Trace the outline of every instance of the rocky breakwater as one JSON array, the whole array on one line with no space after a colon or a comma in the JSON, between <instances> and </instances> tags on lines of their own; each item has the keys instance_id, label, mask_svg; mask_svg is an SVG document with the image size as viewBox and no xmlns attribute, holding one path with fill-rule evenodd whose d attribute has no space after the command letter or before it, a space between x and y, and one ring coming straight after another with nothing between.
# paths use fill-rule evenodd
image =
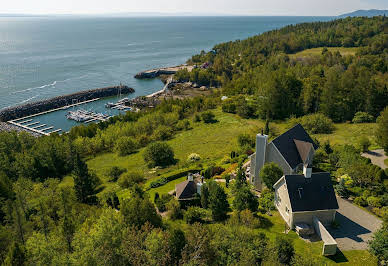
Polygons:
<instances>
[{"instance_id":1,"label":"rocky breakwater","mask_svg":"<svg viewBox=\"0 0 388 266\"><path fill-rule=\"evenodd\" d=\"M150 79L158 77L162 75L172 75L176 73L178 71L183 69L187 69L190 72L194 67L195 66L181 65L180 66L170 67L154 69L144 71L139 73L135 75L135 78L140 79Z\"/></svg>"},{"instance_id":2,"label":"rocky breakwater","mask_svg":"<svg viewBox=\"0 0 388 266\"><path fill-rule=\"evenodd\" d=\"M49 111L55 109L60 108L80 102L117 95L118 93L125 94L133 93L135 90L127 86L113 86L111 87L101 88L83 91L71 94L56 97L49 99L17 106L4 109L0 110L0 121L4 122L43 112Z\"/></svg>"}]
</instances>

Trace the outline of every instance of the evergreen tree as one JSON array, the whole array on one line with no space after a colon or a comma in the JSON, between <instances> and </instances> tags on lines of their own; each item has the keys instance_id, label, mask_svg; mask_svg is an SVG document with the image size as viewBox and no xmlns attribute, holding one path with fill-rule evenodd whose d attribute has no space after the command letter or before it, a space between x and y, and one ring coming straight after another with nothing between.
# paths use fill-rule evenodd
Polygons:
<instances>
[{"instance_id":1,"label":"evergreen tree","mask_svg":"<svg viewBox=\"0 0 388 266\"><path fill-rule=\"evenodd\" d=\"M81 160L80 155L76 152L75 157L73 175L75 192L78 200L83 203L90 204L97 204L96 190L99 183L98 177L89 172L86 163Z\"/></svg>"},{"instance_id":2,"label":"evergreen tree","mask_svg":"<svg viewBox=\"0 0 388 266\"><path fill-rule=\"evenodd\" d=\"M337 194L342 197L345 198L346 198L350 195L349 194L345 186L345 181L342 177L339 183L336 187Z\"/></svg>"},{"instance_id":3,"label":"evergreen tree","mask_svg":"<svg viewBox=\"0 0 388 266\"><path fill-rule=\"evenodd\" d=\"M121 205L121 213L124 219L124 222L128 225L132 225L138 228L142 226L147 222L153 226L158 227L162 224L161 217L157 214L155 206L144 193L139 193L139 188L132 193L131 199L124 199Z\"/></svg>"},{"instance_id":4,"label":"evergreen tree","mask_svg":"<svg viewBox=\"0 0 388 266\"><path fill-rule=\"evenodd\" d=\"M201 189L201 204L202 208L206 209L208 208L209 198L209 189L207 184L206 183L204 184L203 185Z\"/></svg>"},{"instance_id":5,"label":"evergreen tree","mask_svg":"<svg viewBox=\"0 0 388 266\"><path fill-rule=\"evenodd\" d=\"M211 209L212 213L212 218L216 221L222 221L226 219L227 217L227 213L229 209L229 204L227 200L227 195L222 187L219 186L215 181L211 181L210 183L209 181L209 208Z\"/></svg>"},{"instance_id":6,"label":"evergreen tree","mask_svg":"<svg viewBox=\"0 0 388 266\"><path fill-rule=\"evenodd\" d=\"M3 265L6 266L21 266L26 264L26 254L25 250L22 245L21 246L18 242L14 242L12 246L10 248L7 256L5 260Z\"/></svg>"},{"instance_id":7,"label":"evergreen tree","mask_svg":"<svg viewBox=\"0 0 388 266\"><path fill-rule=\"evenodd\" d=\"M264 133L265 135L269 135L270 131L269 126L269 121L268 117L265 124Z\"/></svg>"},{"instance_id":8,"label":"evergreen tree","mask_svg":"<svg viewBox=\"0 0 388 266\"><path fill-rule=\"evenodd\" d=\"M183 231L179 229L174 228L169 231L168 245L169 247L171 260L171 264L174 265L179 265L179 262L181 258L181 253L186 244L186 239Z\"/></svg>"},{"instance_id":9,"label":"evergreen tree","mask_svg":"<svg viewBox=\"0 0 388 266\"><path fill-rule=\"evenodd\" d=\"M275 241L275 249L276 255L278 260L281 264L290 265L291 262L294 256L295 252L292 242L290 240L283 237L277 237Z\"/></svg>"},{"instance_id":10,"label":"evergreen tree","mask_svg":"<svg viewBox=\"0 0 388 266\"><path fill-rule=\"evenodd\" d=\"M75 226L71 210L72 209L70 197L70 191L66 190L62 190L61 193L61 197L63 212L63 217L61 222L62 232L64 238L66 242L67 248L69 253L72 252L72 241L75 231Z\"/></svg>"},{"instance_id":11,"label":"evergreen tree","mask_svg":"<svg viewBox=\"0 0 388 266\"><path fill-rule=\"evenodd\" d=\"M253 212L256 212L259 204L258 201L257 197L252 193L249 186L245 185L241 187L237 190L233 192L235 197L233 201L233 208L240 212L246 209L247 209Z\"/></svg>"},{"instance_id":12,"label":"evergreen tree","mask_svg":"<svg viewBox=\"0 0 388 266\"><path fill-rule=\"evenodd\" d=\"M388 107L386 107L381 113L377 120L377 124L378 126L376 131L376 135L379 146L380 144L384 149L387 154L388 152Z\"/></svg>"}]
</instances>

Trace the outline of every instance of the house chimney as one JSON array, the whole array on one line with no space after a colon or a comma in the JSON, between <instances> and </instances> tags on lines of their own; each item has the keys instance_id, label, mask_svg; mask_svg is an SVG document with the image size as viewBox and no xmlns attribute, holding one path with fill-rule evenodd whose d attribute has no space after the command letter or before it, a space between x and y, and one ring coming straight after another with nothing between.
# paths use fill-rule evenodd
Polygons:
<instances>
[{"instance_id":1,"label":"house chimney","mask_svg":"<svg viewBox=\"0 0 388 266\"><path fill-rule=\"evenodd\" d=\"M311 178L312 173L312 169L310 165L308 164L304 164L303 167L303 173L306 179L307 178Z\"/></svg>"},{"instance_id":2,"label":"house chimney","mask_svg":"<svg viewBox=\"0 0 388 266\"><path fill-rule=\"evenodd\" d=\"M194 174L190 173L188 175L188 181L194 181L193 175Z\"/></svg>"},{"instance_id":3,"label":"house chimney","mask_svg":"<svg viewBox=\"0 0 388 266\"><path fill-rule=\"evenodd\" d=\"M263 134L263 132L262 132L256 136L256 152L254 157L254 162L253 166L251 163L251 181L255 187L259 190L261 190L261 186L262 182L259 178L259 174L266 161L266 150L268 142L268 136Z\"/></svg>"}]
</instances>

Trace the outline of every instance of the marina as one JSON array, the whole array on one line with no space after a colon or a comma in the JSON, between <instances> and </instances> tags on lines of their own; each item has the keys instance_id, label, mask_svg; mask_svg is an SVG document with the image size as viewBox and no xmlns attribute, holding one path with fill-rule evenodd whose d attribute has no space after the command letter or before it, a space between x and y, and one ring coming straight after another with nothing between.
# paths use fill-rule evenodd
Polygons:
<instances>
[{"instance_id":1,"label":"marina","mask_svg":"<svg viewBox=\"0 0 388 266\"><path fill-rule=\"evenodd\" d=\"M48 136L54 133L58 133L60 134L69 131L71 127L78 125L81 123L88 124L94 122L106 121L108 119L112 116L121 113L119 112L114 112L110 111L110 114L105 114L94 111L87 111L86 108L91 109L96 109L101 108L101 104L104 105L104 100L98 98L81 102L74 102L73 104L39 113L16 119L8 121L6 122L28 132L31 132L40 136ZM60 121L56 119L52 119L53 117L57 118L59 113L64 118ZM64 129L63 125L68 125Z\"/></svg>"}]
</instances>

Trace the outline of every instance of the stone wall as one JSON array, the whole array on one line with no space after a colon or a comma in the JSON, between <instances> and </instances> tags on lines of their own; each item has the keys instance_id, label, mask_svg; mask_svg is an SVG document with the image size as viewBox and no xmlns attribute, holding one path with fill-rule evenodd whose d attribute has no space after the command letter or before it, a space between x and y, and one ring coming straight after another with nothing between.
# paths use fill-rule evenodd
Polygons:
<instances>
[{"instance_id":1,"label":"stone wall","mask_svg":"<svg viewBox=\"0 0 388 266\"><path fill-rule=\"evenodd\" d=\"M49 99L18 106L8 108L0 110L0 121L4 121L3 122L35 114L70 105L76 102L80 102L94 99L108 97L113 96L118 94L121 89L121 94L126 94L133 93L134 89L127 86L115 86L113 87L101 88L90 90L83 91L72 94L57 97Z\"/></svg>"}]
</instances>

